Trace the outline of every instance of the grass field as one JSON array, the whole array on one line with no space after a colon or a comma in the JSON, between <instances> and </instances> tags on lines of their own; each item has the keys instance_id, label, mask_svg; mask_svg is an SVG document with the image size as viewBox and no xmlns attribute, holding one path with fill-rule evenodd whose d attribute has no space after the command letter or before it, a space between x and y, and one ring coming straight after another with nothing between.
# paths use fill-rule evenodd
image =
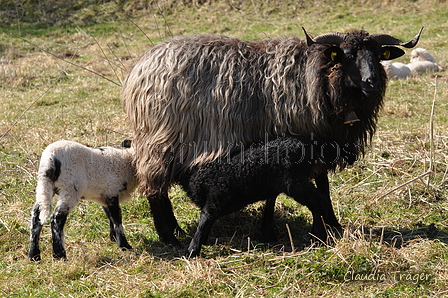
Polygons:
<instances>
[{"instance_id":1,"label":"grass field","mask_svg":"<svg viewBox=\"0 0 448 298\"><path fill-rule=\"evenodd\" d=\"M156 1L145 9L137 11L125 6L129 18L119 12L108 18L107 13L115 8L109 3L97 8L100 22L57 25L29 24L20 20L1 29L0 37L0 297L368 297L417 297L448 296L448 77L446 71L448 67L448 1L360 1L232 1L216 0L203 2ZM385 104L373 142L365 157L353 166L330 177L332 197L337 217L344 226L344 234L330 246L310 246L308 239L312 216L306 208L283 196L276 202L275 221L280 243L271 247L258 241L263 204L256 204L220 220L214 225L209 244L204 246L201 258L185 259L180 252L159 242L145 198L136 195L134 201L122 206L126 234L134 250L122 252L109 240L107 219L95 203L83 202L71 213L66 226L67 262L52 259L50 228L45 224L42 234L42 262L32 264L27 258L30 212L35 200L36 173L40 154L47 145L56 140L69 139L93 146L117 145L131 134L119 100L120 85L128 67L151 45L170 36L200 34L219 34L248 39L296 35L303 38L302 25L313 35L329 32L363 28L369 32L384 32L409 41L423 25L424 31L418 46L428 49L439 63L440 72L389 82ZM170 192L177 219L187 234L179 239L186 245L195 231L199 212L179 188L173 187ZM407 63L411 51L406 49L406 55L396 61ZM96 16L90 11L85 10L77 13Z\"/></svg>"}]
</instances>

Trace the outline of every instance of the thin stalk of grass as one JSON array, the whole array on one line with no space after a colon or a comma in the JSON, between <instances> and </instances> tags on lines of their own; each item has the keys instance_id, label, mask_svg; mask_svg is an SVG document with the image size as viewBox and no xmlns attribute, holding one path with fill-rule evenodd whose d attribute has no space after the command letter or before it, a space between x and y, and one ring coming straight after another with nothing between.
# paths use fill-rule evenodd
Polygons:
<instances>
[{"instance_id":1,"label":"thin stalk of grass","mask_svg":"<svg viewBox=\"0 0 448 298\"><path fill-rule=\"evenodd\" d=\"M303 277L298 280L294 282L288 287L278 294L279 297L291 290L298 284L305 280L315 273L322 269L337 253L335 251L334 253L314 270L309 273Z\"/></svg>"},{"instance_id":2,"label":"thin stalk of grass","mask_svg":"<svg viewBox=\"0 0 448 298\"><path fill-rule=\"evenodd\" d=\"M155 44L153 42L143 29L139 26L126 14L122 13L123 16L130 22L145 36L152 46Z\"/></svg>"},{"instance_id":3,"label":"thin stalk of grass","mask_svg":"<svg viewBox=\"0 0 448 298\"><path fill-rule=\"evenodd\" d=\"M432 171L428 171L424 173L398 186L387 192L381 196L375 199L374 203L376 203L380 200L394 192L417 180L422 178L432 173Z\"/></svg>"},{"instance_id":4,"label":"thin stalk of grass","mask_svg":"<svg viewBox=\"0 0 448 298\"><path fill-rule=\"evenodd\" d=\"M163 18L165 27L165 36L169 36L172 37L174 36L171 30L169 24L168 26L168 21L167 21L165 13L161 8L159 2L157 2L157 7L159 11Z\"/></svg>"},{"instance_id":5,"label":"thin stalk of grass","mask_svg":"<svg viewBox=\"0 0 448 298\"><path fill-rule=\"evenodd\" d=\"M122 84L122 82L115 69L110 60L106 55L106 54L98 41L93 35L89 34L87 35L91 38L92 38L99 48L101 52L104 56L104 57L107 61L115 76L120 83L120 87Z\"/></svg>"},{"instance_id":6,"label":"thin stalk of grass","mask_svg":"<svg viewBox=\"0 0 448 298\"><path fill-rule=\"evenodd\" d=\"M375 198L375 203L376 203L383 198L396 191L415 181L423 178L428 175L428 179L425 187L429 187L431 179L434 173L434 124L435 106L437 95L437 88L438 78L436 75L435 80L435 89L432 104L430 116L429 129L430 144L429 161L429 170L424 173L418 176L413 178L406 182L392 189L376 199Z\"/></svg>"},{"instance_id":7,"label":"thin stalk of grass","mask_svg":"<svg viewBox=\"0 0 448 298\"><path fill-rule=\"evenodd\" d=\"M16 118L16 119L0 137L0 141L11 131L24 116L31 108L34 104L44 97L54 86L58 80L62 77L62 74L60 74L59 78L52 84L51 84L49 88L48 88L37 98L24 110L20 116Z\"/></svg>"},{"instance_id":8,"label":"thin stalk of grass","mask_svg":"<svg viewBox=\"0 0 448 298\"><path fill-rule=\"evenodd\" d=\"M295 248L294 243L293 241L291 232L288 224L286 224L286 228L288 233L288 236L290 241L292 252L295 252Z\"/></svg>"},{"instance_id":9,"label":"thin stalk of grass","mask_svg":"<svg viewBox=\"0 0 448 298\"><path fill-rule=\"evenodd\" d=\"M429 171L431 172L428 176L427 187L431 186L430 185L430 181L433 175L434 171L434 163L433 159L434 153L434 120L435 106L437 95L438 80L438 76L436 76L435 79L435 84L434 95L431 109L430 120L430 129L429 127L430 133L430 160Z\"/></svg>"},{"instance_id":10,"label":"thin stalk of grass","mask_svg":"<svg viewBox=\"0 0 448 298\"><path fill-rule=\"evenodd\" d=\"M48 54L71 65L87 71L96 75L120 87L121 87L121 84L114 81L99 73L85 67L72 62L70 60L64 59L53 53L35 44L30 41L20 37L18 38L31 45Z\"/></svg>"}]
</instances>

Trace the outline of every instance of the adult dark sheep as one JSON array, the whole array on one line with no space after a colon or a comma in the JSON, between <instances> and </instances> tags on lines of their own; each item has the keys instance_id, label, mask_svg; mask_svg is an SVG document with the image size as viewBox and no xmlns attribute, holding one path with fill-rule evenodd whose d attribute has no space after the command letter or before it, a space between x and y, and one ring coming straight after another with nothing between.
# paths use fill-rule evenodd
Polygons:
<instances>
[{"instance_id":1,"label":"adult dark sheep","mask_svg":"<svg viewBox=\"0 0 448 298\"><path fill-rule=\"evenodd\" d=\"M375 131L378 114L382 106L386 87L386 75L379 61L393 59L403 55L404 51L394 46L413 47L417 44L421 31L410 41L405 43L387 34L369 34L361 29L347 33L328 33L312 38L305 32L306 41L293 37L251 41L242 41L236 38L213 36L178 37L156 45L147 51L130 70L124 82L121 94L122 105L129 118L134 137L135 158L137 173L141 189L148 198L157 231L162 241L180 247L175 235L178 227L168 196L168 187L188 169L231 154L241 146L248 146L261 140L270 140L280 135L313 135L351 145L360 157ZM329 194L328 178L325 172L315 178L316 186L325 193ZM340 161L334 168L344 169L345 161Z\"/></svg>"},{"instance_id":2,"label":"adult dark sheep","mask_svg":"<svg viewBox=\"0 0 448 298\"><path fill-rule=\"evenodd\" d=\"M325 225L338 228L339 224L334 214L330 197L315 187L310 180L321 173L325 173L341 160L350 164L356 159L356 153L334 142L317 140L313 137L281 137L266 143L254 144L249 148L233 155L227 160L216 160L190 170L180 179L180 183L191 199L201 210L198 228L187 250L187 256L193 257L199 255L201 246L207 239L213 223L220 217L238 210L256 201L267 200L267 204L262 224L262 236L266 239L273 239L272 213L275 200L280 193L284 193L300 203L308 207L312 213L313 219L312 234L316 237L325 242L327 237Z\"/></svg>"}]
</instances>

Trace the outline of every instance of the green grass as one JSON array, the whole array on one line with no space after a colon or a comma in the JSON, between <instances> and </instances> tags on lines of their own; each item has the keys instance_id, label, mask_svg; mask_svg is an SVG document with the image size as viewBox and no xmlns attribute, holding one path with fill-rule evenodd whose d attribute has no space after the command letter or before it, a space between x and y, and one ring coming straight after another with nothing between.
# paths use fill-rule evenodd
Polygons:
<instances>
[{"instance_id":1,"label":"green grass","mask_svg":"<svg viewBox=\"0 0 448 298\"><path fill-rule=\"evenodd\" d=\"M81 22L68 25L29 24L19 21L3 27L0 36L0 286L0 296L9 297L334 297L408 297L448 295L448 153L448 92L446 42L448 3L441 1L354 1L209 1L205 3L161 1L145 10L133 11L125 5L126 11L138 28L122 14L116 13L114 18L99 16L97 22L88 22L93 10L78 11ZM126 234L135 250L122 252L108 238L108 223L100 208L93 203L83 202L71 213L66 228L67 261L52 260L50 229L44 225L41 242L43 261L31 264L27 258L30 213L34 200L37 168L40 154L47 145L56 140L69 139L93 146L116 146L131 134L119 100L120 84L129 66L152 44L174 35L207 34L223 34L248 39L295 35L303 38L302 25L312 34L363 28L370 32L386 32L405 40L414 36L421 26L425 27L419 46L430 50L442 69L438 74L436 95L436 75L430 74L389 83L384 107L372 145L364 158L351 167L330 177L332 197L336 214L345 228L344 234L336 238L331 246L310 246L308 233L311 225L311 213L283 195L276 203L275 225L279 238L277 245L265 245L258 240L263 202L221 219L214 225L208 245L203 246L202 258L187 260L177 251L159 242L146 199L137 195L133 201L122 206ZM182 244L187 245L196 228L199 211L178 187L173 187L170 192L177 219L187 234L180 237ZM431 149L435 171L428 182L428 176L403 185L429 170ZM430 142L431 104L436 97L434 124L434 147ZM66 58L78 67L54 57L73 52L78 58ZM383 275L384 279L373 281L357 281L371 274ZM397 60L406 63L411 50L406 50L406 56ZM291 230L293 250L286 226ZM113 10L107 5L102 12Z\"/></svg>"}]
</instances>

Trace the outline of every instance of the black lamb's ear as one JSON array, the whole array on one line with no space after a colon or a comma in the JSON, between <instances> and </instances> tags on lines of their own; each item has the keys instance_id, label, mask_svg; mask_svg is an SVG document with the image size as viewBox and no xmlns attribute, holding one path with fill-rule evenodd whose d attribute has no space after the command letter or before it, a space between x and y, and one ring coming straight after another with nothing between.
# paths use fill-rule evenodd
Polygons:
<instances>
[{"instance_id":1,"label":"black lamb's ear","mask_svg":"<svg viewBox=\"0 0 448 298\"><path fill-rule=\"evenodd\" d=\"M341 48L340 48L336 46L331 46L324 51L325 56L330 60L336 63L339 63L342 59L344 57L344 53Z\"/></svg>"},{"instance_id":2,"label":"black lamb's ear","mask_svg":"<svg viewBox=\"0 0 448 298\"><path fill-rule=\"evenodd\" d=\"M382 46L382 51L380 57L381 60L391 60L400 57L406 53L401 49L393 46L384 46L383 48Z\"/></svg>"}]
</instances>

